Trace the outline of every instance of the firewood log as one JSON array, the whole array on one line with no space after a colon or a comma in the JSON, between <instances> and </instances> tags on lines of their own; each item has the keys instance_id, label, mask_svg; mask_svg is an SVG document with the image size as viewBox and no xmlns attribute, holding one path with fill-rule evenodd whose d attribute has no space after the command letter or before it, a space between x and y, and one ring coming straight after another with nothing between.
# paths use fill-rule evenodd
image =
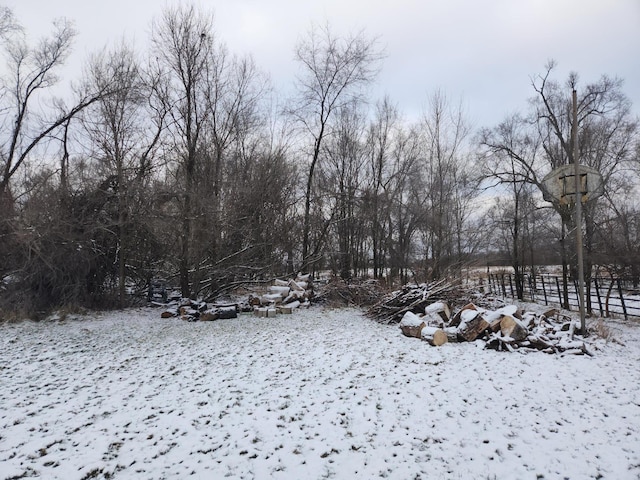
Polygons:
<instances>
[{"instance_id":1,"label":"firewood log","mask_svg":"<svg viewBox=\"0 0 640 480\"><path fill-rule=\"evenodd\" d=\"M427 315L431 314L435 314L439 315L444 323L448 323L451 318L451 314L450 309L447 303L438 301L440 302L435 302L425 307L425 314Z\"/></svg>"},{"instance_id":2,"label":"firewood log","mask_svg":"<svg viewBox=\"0 0 640 480\"><path fill-rule=\"evenodd\" d=\"M269 289L270 293L274 294L278 294L282 296L282 297L286 297L290 292L290 288L287 284L287 286L281 286L273 285L275 286L270 286Z\"/></svg>"},{"instance_id":3,"label":"firewood log","mask_svg":"<svg viewBox=\"0 0 640 480\"><path fill-rule=\"evenodd\" d=\"M503 316L501 315L498 316L492 316L491 319L486 318L490 325L490 329L492 333L496 333L496 332L500 331L501 327L500 326Z\"/></svg>"},{"instance_id":4,"label":"firewood log","mask_svg":"<svg viewBox=\"0 0 640 480\"><path fill-rule=\"evenodd\" d=\"M473 304L471 303L466 305L451 319L450 326L456 327L460 325L461 321L461 317L464 311L470 310L477 311L477 307Z\"/></svg>"},{"instance_id":5,"label":"firewood log","mask_svg":"<svg viewBox=\"0 0 640 480\"><path fill-rule=\"evenodd\" d=\"M447 343L448 339L447 334L441 329L436 327L426 326L420 331L420 338L428 343L433 346L440 346Z\"/></svg>"},{"instance_id":6,"label":"firewood log","mask_svg":"<svg viewBox=\"0 0 640 480\"><path fill-rule=\"evenodd\" d=\"M291 289L292 290L304 292L304 291L307 286L306 282L301 282L299 283L293 280L289 280L288 285Z\"/></svg>"},{"instance_id":7,"label":"firewood log","mask_svg":"<svg viewBox=\"0 0 640 480\"><path fill-rule=\"evenodd\" d=\"M300 307L301 303L298 299L287 304L286 305L287 308L294 309Z\"/></svg>"},{"instance_id":8,"label":"firewood log","mask_svg":"<svg viewBox=\"0 0 640 480\"><path fill-rule=\"evenodd\" d=\"M456 327L447 327L443 329L447 337L448 342L457 342L459 341L458 330Z\"/></svg>"},{"instance_id":9,"label":"firewood log","mask_svg":"<svg viewBox=\"0 0 640 480\"><path fill-rule=\"evenodd\" d=\"M431 312L426 314L422 317L422 318L426 325L440 328L444 328L445 324L445 323L442 318L438 313Z\"/></svg>"},{"instance_id":10,"label":"firewood log","mask_svg":"<svg viewBox=\"0 0 640 480\"><path fill-rule=\"evenodd\" d=\"M516 342L521 341L526 339L529 333L528 329L523 325L521 321L509 315L505 315L501 317L500 325L500 329L503 336L513 338Z\"/></svg>"},{"instance_id":11,"label":"firewood log","mask_svg":"<svg viewBox=\"0 0 640 480\"><path fill-rule=\"evenodd\" d=\"M421 338L421 333L422 329L426 327L426 323L417 315L411 312L406 312L403 317L399 325L401 330L404 335L410 337Z\"/></svg>"},{"instance_id":12,"label":"firewood log","mask_svg":"<svg viewBox=\"0 0 640 480\"><path fill-rule=\"evenodd\" d=\"M458 330L459 333L462 338L467 341L474 341L491 326L483 317L480 313L474 310L469 309L464 311L463 311L460 317L461 321Z\"/></svg>"}]
</instances>

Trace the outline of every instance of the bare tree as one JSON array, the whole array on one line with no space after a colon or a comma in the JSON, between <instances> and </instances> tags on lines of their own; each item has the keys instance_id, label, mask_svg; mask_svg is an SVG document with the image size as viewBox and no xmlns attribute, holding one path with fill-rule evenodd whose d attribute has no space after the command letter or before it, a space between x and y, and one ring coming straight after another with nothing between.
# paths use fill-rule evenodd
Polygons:
<instances>
[{"instance_id":1,"label":"bare tree","mask_svg":"<svg viewBox=\"0 0 640 480\"><path fill-rule=\"evenodd\" d=\"M5 6L0 6L0 38L5 40L10 39L10 36L13 32L22 30L22 28L16 21L13 14L13 11L9 8Z\"/></svg>"},{"instance_id":2,"label":"bare tree","mask_svg":"<svg viewBox=\"0 0 640 480\"><path fill-rule=\"evenodd\" d=\"M232 222L227 222L225 211L228 203L238 199L225 197L235 189L228 186L229 174L236 174L232 163L246 160L248 152L254 152L259 130L264 127L262 103L268 88L266 79L256 67L251 58L240 58L230 55L225 46L214 35L213 16L190 5L167 9L153 25L152 36L153 53L163 82L157 96L169 113L164 139L175 157L170 160L177 183L172 189L180 192L173 197L177 200L180 287L184 296L190 296L204 289L216 290L212 276L217 276L217 281L225 281L233 276L220 275L220 259L240 259L239 251L244 251L246 246L238 246L237 235L229 235L229 231L240 232ZM272 159L281 158L277 153L261 151L258 156Z\"/></svg>"},{"instance_id":3,"label":"bare tree","mask_svg":"<svg viewBox=\"0 0 640 480\"><path fill-rule=\"evenodd\" d=\"M310 158L306 178L302 247L302 268L307 269L310 261L310 245L311 209L313 193L314 175L320 159L324 140L331 132L331 121L336 111L360 98L363 93L362 89L374 79L382 57L375 40L367 38L364 33L343 37L336 36L327 24L320 28L313 26L307 36L298 43L295 50L295 58L300 63L302 70L296 82L298 93L293 113L311 142ZM313 250L318 251L318 244Z\"/></svg>"},{"instance_id":4,"label":"bare tree","mask_svg":"<svg viewBox=\"0 0 640 480\"><path fill-rule=\"evenodd\" d=\"M54 29L51 35L42 39L34 46L27 45L23 30L13 23L6 10L3 14L2 33L4 41L2 46L6 53L8 61L7 68L9 75L3 79L0 88L0 169L0 196L8 198L12 179L28 158L30 154L54 132L85 108L104 96L107 91L81 93L72 106L66 106L63 102L52 97L47 100L43 95L59 81L57 71L69 55L76 33L70 21L63 19L54 21Z\"/></svg>"},{"instance_id":5,"label":"bare tree","mask_svg":"<svg viewBox=\"0 0 640 480\"><path fill-rule=\"evenodd\" d=\"M148 209L149 192L143 188L148 184L151 169L151 158L160 138L165 112L152 109L149 104L153 87L157 80L153 81L152 72L144 72L140 67L134 51L123 41L112 50L105 50L93 56L88 66L86 81L96 90L106 89L106 82L115 88L112 94L104 97L84 111L80 118L89 146L88 156L94 160L99 177L115 179L117 202L117 218L113 218L113 233L117 237L118 293L119 304L123 306L125 299L125 280L135 272L127 270L126 265L132 266L135 233L144 222L144 216Z\"/></svg>"},{"instance_id":6,"label":"bare tree","mask_svg":"<svg viewBox=\"0 0 640 480\"><path fill-rule=\"evenodd\" d=\"M363 189L366 157L365 144L365 129L366 125L363 112L354 105L343 107L337 114L335 133L326 144L326 178L325 183L326 195L332 199L333 232L337 238L337 269L341 277L345 279L351 278L355 267L362 266L361 258L363 249L363 225L361 213L361 196Z\"/></svg>"},{"instance_id":7,"label":"bare tree","mask_svg":"<svg viewBox=\"0 0 640 480\"><path fill-rule=\"evenodd\" d=\"M199 215L202 219L198 233L201 237L198 243L203 248L202 255L214 263L220 258L231 256L234 242L223 245L224 228L222 228L226 203L234 200L227 195L235 188L227 184L234 182L237 172L233 167L237 160L243 159L253 165L253 159L246 158L254 154L271 159L280 158L279 154L272 155L273 151L266 152L262 148L265 144L263 139L264 125L268 124L263 113L263 102L268 90L267 80L250 57L240 58L230 55L223 49L219 49L213 60L206 93L207 122L203 133L204 143L203 152L204 158L199 170L200 178L198 194L199 199L197 207Z\"/></svg>"},{"instance_id":8,"label":"bare tree","mask_svg":"<svg viewBox=\"0 0 640 480\"><path fill-rule=\"evenodd\" d=\"M431 279L439 279L448 263L453 263L454 252L461 254L461 224L465 216L465 207L468 203L463 199L462 186L464 172L468 167L464 150L464 143L470 131L470 127L464 118L462 106L452 107L444 94L437 90L429 99L428 109L424 113L422 124L424 130L425 150L425 188L428 193L428 215L426 228L427 244L430 251Z\"/></svg>"},{"instance_id":9,"label":"bare tree","mask_svg":"<svg viewBox=\"0 0 640 480\"><path fill-rule=\"evenodd\" d=\"M10 263L3 263L2 269L13 268L19 281L16 286L25 302L45 307L62 302L90 299L101 287L101 276L99 264L99 238L90 239L93 243L82 243L77 232L96 233L84 224L90 216L96 217L102 215L105 198L100 194L70 209L68 217L63 217L59 196L58 173L66 180L70 153L67 147L72 120L82 111L113 91L112 85L107 81L103 89L80 88L73 90L65 101L54 96L54 88L59 82L59 70L69 56L76 33L71 22L64 19L56 20L51 33L33 44L28 43L26 33L14 19L10 10L3 8L0 12L0 36L6 60L6 74L0 81L0 214L0 235L7 238L0 253L11 259ZM61 164L63 171L56 172L50 147L57 137L61 136L63 147ZM5 245L12 249L6 252Z\"/></svg>"},{"instance_id":10,"label":"bare tree","mask_svg":"<svg viewBox=\"0 0 640 480\"><path fill-rule=\"evenodd\" d=\"M165 89L159 92L162 96L160 100L167 110L169 119L168 128L169 139L175 151L178 173L183 182L180 187L180 243L179 266L180 288L184 297L191 296L190 272L193 262L192 253L195 189L198 162L202 160L199 151L208 114L207 103L208 81L216 46L213 31L213 19L211 15L199 11L192 5L165 9L160 18L154 21L151 34L152 52L168 83Z\"/></svg>"},{"instance_id":11,"label":"bare tree","mask_svg":"<svg viewBox=\"0 0 640 480\"><path fill-rule=\"evenodd\" d=\"M484 154L507 161L496 163L492 176L500 179L502 174L511 175L511 181L531 183L552 202L553 207L562 220L563 232L559 240L565 245L565 232L575 231L575 221L572 207L554 199L545 190L542 179L547 173L560 166L574 162L574 157L571 141L572 120L571 111L571 90L577 88L578 76L571 73L564 87L550 77L556 63L550 61L544 74L533 79L532 83L536 96L530 100L531 109L529 117L515 117L491 130L486 129L481 132L481 143ZM579 161L595 168L603 175L606 189L612 187L611 178L620 174L622 166L629 160L630 148L637 134L637 123L630 115L629 103L622 91L622 81L603 76L598 81L579 89L578 102L578 135L580 147ZM582 209L585 216L587 253L591 248L594 231L594 213L597 203L593 202ZM565 280L567 276L568 251L571 245L562 247ZM585 275L588 283L591 270L590 255L586 255ZM511 169L504 169L499 165L512 165ZM567 296L565 287L565 304Z\"/></svg>"},{"instance_id":12,"label":"bare tree","mask_svg":"<svg viewBox=\"0 0 640 480\"><path fill-rule=\"evenodd\" d=\"M509 232L510 244L509 250L516 279L516 289L518 298L522 298L523 292L523 272L522 249L525 218L531 207L528 200L530 195L528 185L532 184L531 173L531 165L535 164L541 154L540 143L535 141L536 137L529 137L528 124L522 117L516 114L508 118L492 130L485 129L481 131L481 141L483 146L494 146L484 151L484 155L481 159L481 172L484 178L495 180L494 186L498 185L507 198L506 202L510 205L495 227ZM501 148L494 148L497 144Z\"/></svg>"},{"instance_id":13,"label":"bare tree","mask_svg":"<svg viewBox=\"0 0 640 480\"><path fill-rule=\"evenodd\" d=\"M427 196L422 184L420 159L423 152L418 128L414 126L407 127L403 126L395 131L387 169L386 177L383 188L383 201L385 205L383 209L387 215L387 236L386 241L389 254L389 281L399 278L402 284L409 280L409 275L415 250L414 240L420 226L425 220Z\"/></svg>"},{"instance_id":14,"label":"bare tree","mask_svg":"<svg viewBox=\"0 0 640 480\"><path fill-rule=\"evenodd\" d=\"M386 267L386 259L388 252L387 233L389 229L386 221L389 217L387 211L388 205L384 197L385 189L389 180L389 166L391 153L395 139L395 134L398 130L400 121L399 112L387 97L376 104L375 116L369 127L367 138L367 144L369 156L368 171L369 185L365 192L364 199L365 206L364 210L365 216L369 219L373 269L374 278L381 278Z\"/></svg>"}]
</instances>

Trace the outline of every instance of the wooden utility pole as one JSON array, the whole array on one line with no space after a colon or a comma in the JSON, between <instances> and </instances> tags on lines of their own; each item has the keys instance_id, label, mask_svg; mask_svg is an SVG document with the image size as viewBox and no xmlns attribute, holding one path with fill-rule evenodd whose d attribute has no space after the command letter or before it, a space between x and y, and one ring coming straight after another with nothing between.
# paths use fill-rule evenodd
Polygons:
<instances>
[{"instance_id":1,"label":"wooden utility pole","mask_svg":"<svg viewBox=\"0 0 640 480\"><path fill-rule=\"evenodd\" d=\"M574 87L572 94L573 106L572 148L573 150L575 190L575 212L577 259L578 274L579 304L582 336L586 336L585 310L584 299L584 275L583 252L582 215L582 190L579 165L578 130L577 117L577 93Z\"/></svg>"}]
</instances>

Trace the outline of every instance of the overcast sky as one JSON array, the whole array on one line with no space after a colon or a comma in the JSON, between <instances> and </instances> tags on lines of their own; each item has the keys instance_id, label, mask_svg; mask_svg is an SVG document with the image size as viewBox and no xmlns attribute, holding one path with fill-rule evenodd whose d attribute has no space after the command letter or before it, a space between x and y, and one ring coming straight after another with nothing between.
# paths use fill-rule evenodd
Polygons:
<instances>
[{"instance_id":1,"label":"overcast sky","mask_svg":"<svg viewBox=\"0 0 640 480\"><path fill-rule=\"evenodd\" d=\"M525 109L532 93L531 77L543 73L548 59L558 62L556 78L563 81L570 71L577 71L583 84L596 80L603 74L624 78L624 90L634 104L634 112L640 113L640 0L195 0L196 4L214 11L217 33L232 53L252 55L259 67L270 75L276 88L284 92L293 82L297 66L293 60L293 49L298 39L308 31L312 23L329 23L337 33L364 31L371 37L378 37L386 53L385 61L373 93L375 99L387 94L408 118L419 116L430 93L440 89L456 102L462 99L469 119L478 127L495 125L508 114ZM145 51L151 21L167 5L177 1L138 0L0 0L11 8L34 39L50 30L51 19L62 16L74 20L79 33L72 61L77 66L93 51L124 38L133 40L140 51Z\"/></svg>"}]
</instances>

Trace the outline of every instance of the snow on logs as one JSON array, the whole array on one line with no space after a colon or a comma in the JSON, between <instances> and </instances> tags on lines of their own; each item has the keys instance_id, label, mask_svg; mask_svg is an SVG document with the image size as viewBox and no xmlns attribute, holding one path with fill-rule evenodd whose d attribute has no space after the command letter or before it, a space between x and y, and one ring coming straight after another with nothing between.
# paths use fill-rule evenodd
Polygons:
<instances>
[{"instance_id":1,"label":"snow on logs","mask_svg":"<svg viewBox=\"0 0 640 480\"><path fill-rule=\"evenodd\" d=\"M196 301L188 299L181 299L180 301L169 304L161 313L161 318L165 318L178 317L183 320L188 321L210 321L220 319L225 319L236 318L239 309L238 305L234 303L226 304L216 304L210 305L205 302Z\"/></svg>"},{"instance_id":2,"label":"snow on logs","mask_svg":"<svg viewBox=\"0 0 640 480\"><path fill-rule=\"evenodd\" d=\"M425 307L424 313L409 311L405 312L399 324L400 329L405 336L419 338L434 346L440 346L450 342L476 342L485 347L501 351L514 351L518 349L525 351L542 351L548 353L583 354L592 355L583 338L578 338L576 333L579 329L576 321L567 317L559 317L554 310L540 315L531 312L521 313L516 305L508 305L496 310L485 310L473 304L467 304L452 317L447 302L436 302Z\"/></svg>"},{"instance_id":3,"label":"snow on logs","mask_svg":"<svg viewBox=\"0 0 640 480\"><path fill-rule=\"evenodd\" d=\"M400 327L403 335L422 339L434 346L440 346L448 342L448 337L444 330L438 326L434 326L442 323L441 317L435 312L426 313L425 315L418 315L410 311L405 313L400 323Z\"/></svg>"},{"instance_id":4,"label":"snow on logs","mask_svg":"<svg viewBox=\"0 0 640 480\"><path fill-rule=\"evenodd\" d=\"M296 279L284 280L276 279L264 295L258 296L250 295L247 302L209 305L205 302L183 299L166 305L160 316L164 318L178 317L187 321L210 321L220 319L236 318L239 312L250 312L259 317L273 317L277 314L290 314L297 308L309 306L312 295L309 275L299 275Z\"/></svg>"},{"instance_id":5,"label":"snow on logs","mask_svg":"<svg viewBox=\"0 0 640 480\"><path fill-rule=\"evenodd\" d=\"M273 285L268 288L268 293L256 298L254 304L254 311L256 316L269 316L269 310L275 310L277 313L290 314L293 310L302 306L308 306L313 293L310 288L309 275L299 275L296 279L284 280L276 279Z\"/></svg>"}]
</instances>

